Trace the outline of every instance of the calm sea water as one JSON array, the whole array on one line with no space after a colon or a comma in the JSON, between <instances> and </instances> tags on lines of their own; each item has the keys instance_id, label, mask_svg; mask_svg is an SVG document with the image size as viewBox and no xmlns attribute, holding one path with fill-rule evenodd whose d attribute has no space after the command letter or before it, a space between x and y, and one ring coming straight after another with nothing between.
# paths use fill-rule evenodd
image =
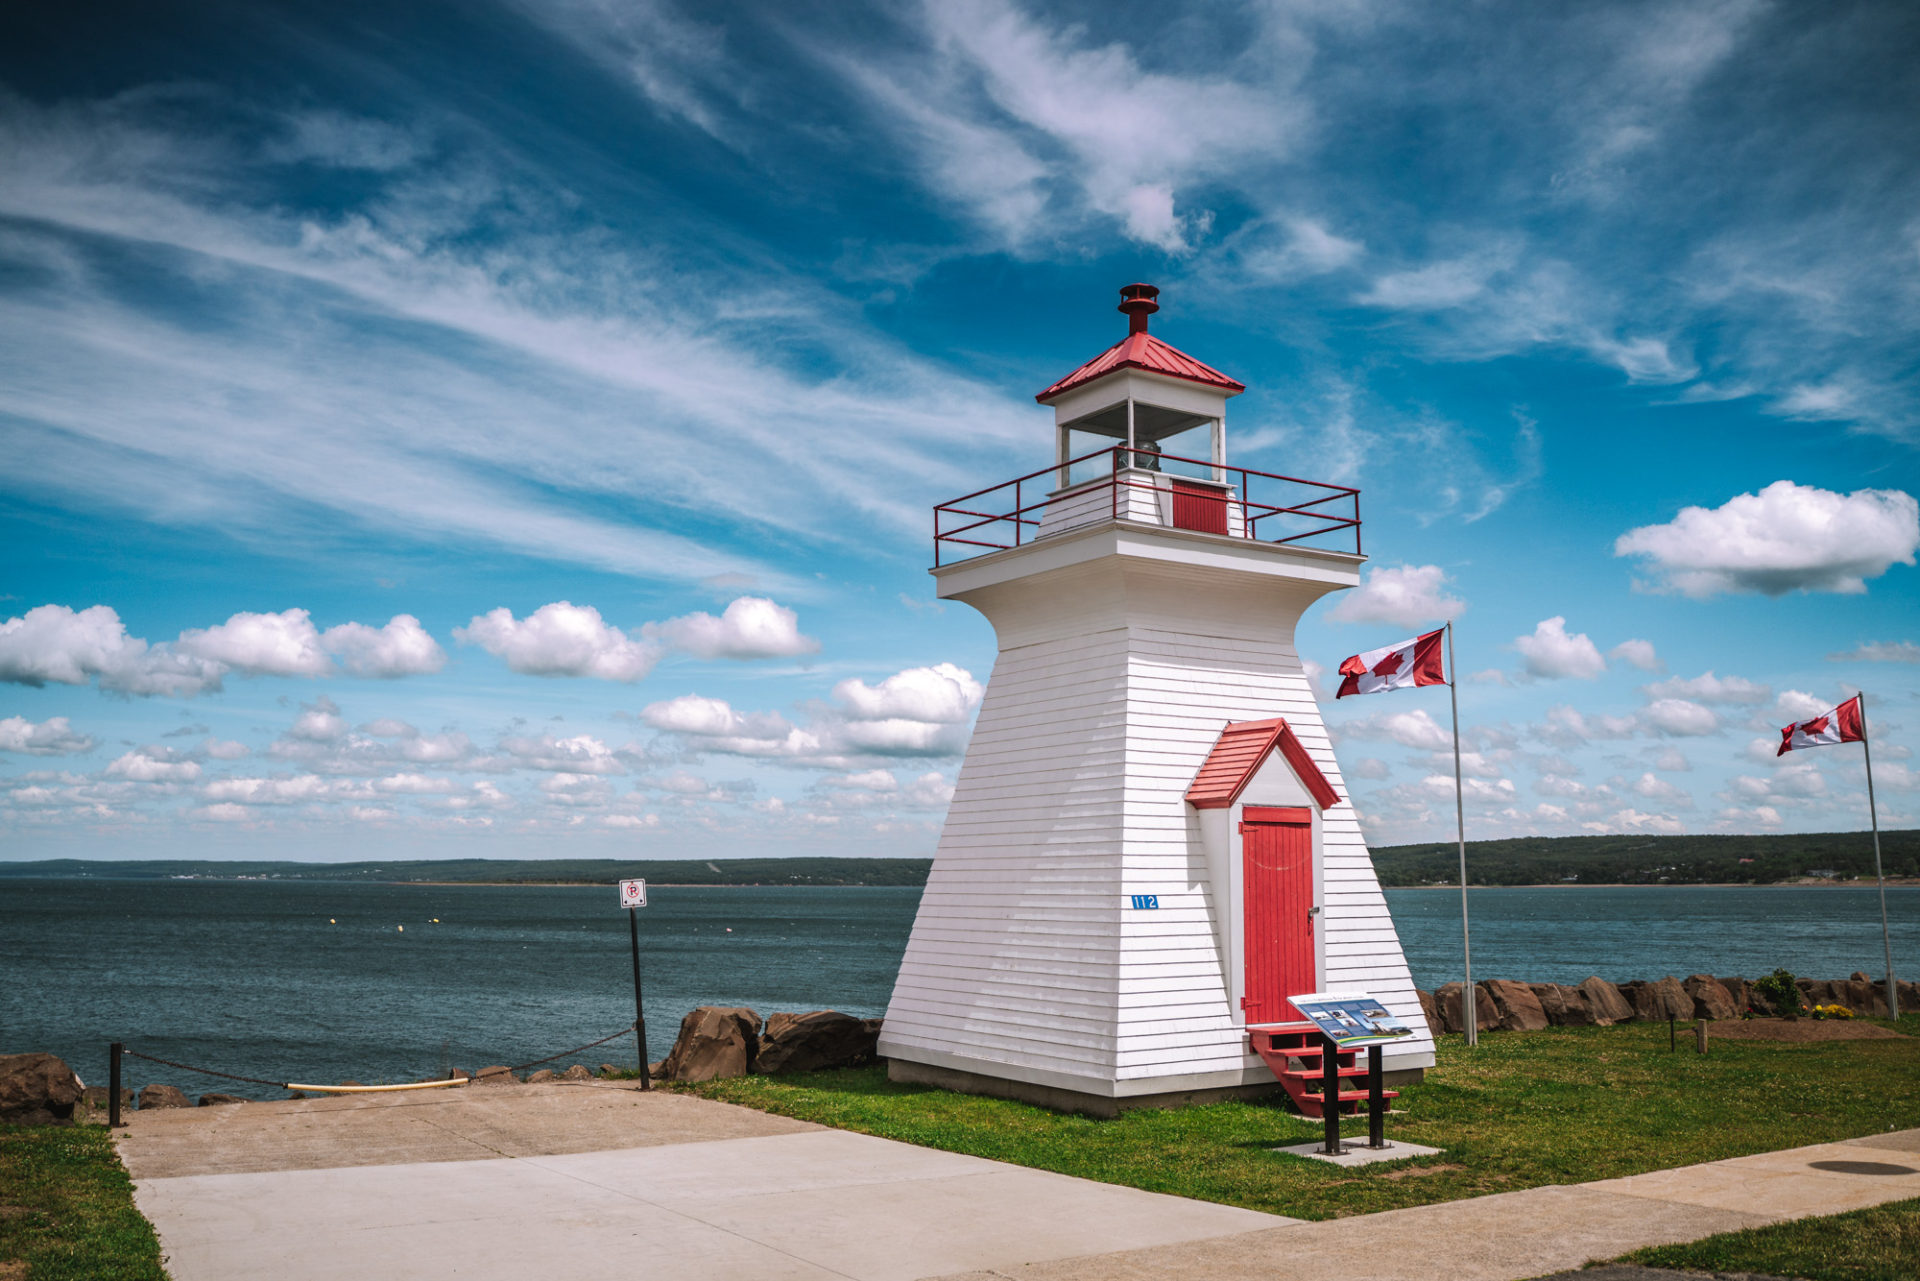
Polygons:
<instances>
[{"instance_id":1,"label":"calm sea water","mask_svg":"<svg viewBox=\"0 0 1920 1281\"><path fill-rule=\"evenodd\" d=\"M118 1039L154 1055L277 1080L401 1080L492 1063L519 1063L592 1040L632 1019L628 925L609 888L410 886L295 882L0 880L0 1052L46 1049L65 1057L91 1083L104 1081L107 1042ZM1491 889L1472 892L1476 976L1576 982L1592 973L1616 979L1702 972L1756 976L1779 966L1819 978L1882 970L1877 900L1872 889L1661 889ZM916 888L654 888L641 920L651 1058L665 1054L682 1014L698 1004L746 1005L762 1012L834 1007L863 1017L882 1014L920 895ZM1426 988L1460 976L1458 892L1409 890L1386 895L1418 983ZM1920 887L1889 890L1897 971L1920 978ZM192 1092L273 1093L130 1062L130 1083L166 1079ZM580 1054L581 1061L633 1063L631 1038Z\"/></svg>"}]
</instances>

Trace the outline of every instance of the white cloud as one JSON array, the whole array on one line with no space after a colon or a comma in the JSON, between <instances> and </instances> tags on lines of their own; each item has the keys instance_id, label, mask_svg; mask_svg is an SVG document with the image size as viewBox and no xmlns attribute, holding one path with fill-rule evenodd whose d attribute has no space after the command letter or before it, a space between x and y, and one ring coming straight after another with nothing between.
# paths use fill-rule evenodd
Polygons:
<instances>
[{"instance_id":1,"label":"white cloud","mask_svg":"<svg viewBox=\"0 0 1920 1281\"><path fill-rule=\"evenodd\" d=\"M617 774L626 772L626 766L606 743L590 735L581 735L559 738L550 733L534 736L514 736L500 739L500 749L520 767L581 775Z\"/></svg>"},{"instance_id":2,"label":"white cloud","mask_svg":"<svg viewBox=\"0 0 1920 1281\"><path fill-rule=\"evenodd\" d=\"M453 635L460 643L478 645L504 660L511 670L529 675L586 677L625 682L637 681L649 673L663 654L661 645L635 639L604 622L596 608L559 601L541 607L523 620L517 620L509 609L501 607L474 618L466 628L455 628Z\"/></svg>"},{"instance_id":3,"label":"white cloud","mask_svg":"<svg viewBox=\"0 0 1920 1281\"><path fill-rule=\"evenodd\" d=\"M1634 794L1647 799L1659 801L1679 807L1691 806L1693 802L1691 795L1684 788L1660 778L1651 772L1646 772L1632 784L1631 789Z\"/></svg>"},{"instance_id":4,"label":"white cloud","mask_svg":"<svg viewBox=\"0 0 1920 1281\"><path fill-rule=\"evenodd\" d=\"M277 614L237 612L225 623L210 628L183 631L175 647L179 652L249 674L291 677L318 677L330 674L333 665L306 610L295 608Z\"/></svg>"},{"instance_id":5,"label":"white cloud","mask_svg":"<svg viewBox=\"0 0 1920 1281\"><path fill-rule=\"evenodd\" d=\"M1781 692L1775 703L1775 714L1783 723L1803 721L1825 713L1833 708L1840 700L1811 694L1804 691L1788 689Z\"/></svg>"},{"instance_id":6,"label":"white cloud","mask_svg":"<svg viewBox=\"0 0 1920 1281\"><path fill-rule=\"evenodd\" d=\"M1608 653L1609 657L1643 671L1656 672L1664 670L1665 665L1658 657L1652 642L1642 639L1629 639L1613 647Z\"/></svg>"},{"instance_id":7,"label":"white cloud","mask_svg":"<svg viewBox=\"0 0 1920 1281\"><path fill-rule=\"evenodd\" d=\"M108 777L122 778L132 782L192 782L198 778L202 768L199 763L162 748L144 747L126 753L111 763L105 771Z\"/></svg>"},{"instance_id":8,"label":"white cloud","mask_svg":"<svg viewBox=\"0 0 1920 1281\"><path fill-rule=\"evenodd\" d=\"M255 815L244 806L229 802L223 802L196 808L188 812L188 818L218 822L245 822L254 820Z\"/></svg>"},{"instance_id":9,"label":"white cloud","mask_svg":"<svg viewBox=\"0 0 1920 1281\"><path fill-rule=\"evenodd\" d=\"M1920 644L1911 641L1865 643L1850 651L1830 653L1826 656L1828 661L1843 662L1881 662L1920 663Z\"/></svg>"},{"instance_id":10,"label":"white cloud","mask_svg":"<svg viewBox=\"0 0 1920 1281\"><path fill-rule=\"evenodd\" d=\"M411 614L400 614L395 616L382 628L351 622L328 628L320 637L321 646L339 659L346 671L353 676L388 679L439 672L446 663L446 653Z\"/></svg>"},{"instance_id":11,"label":"white cloud","mask_svg":"<svg viewBox=\"0 0 1920 1281\"><path fill-rule=\"evenodd\" d=\"M1637 727L1635 718L1604 715L1589 717L1567 705L1555 705L1549 709L1542 723L1532 728L1532 736L1557 746L1572 747L1597 739L1623 739L1632 735Z\"/></svg>"},{"instance_id":12,"label":"white cloud","mask_svg":"<svg viewBox=\"0 0 1920 1281\"><path fill-rule=\"evenodd\" d=\"M1904 491L1863 489L1846 495L1781 479L1755 494L1739 494L1718 508L1685 507L1671 523L1636 528L1615 540L1615 555L1645 557L1656 575L1656 587L1694 597L1737 592L1756 592L1775 596L1795 592L1865 593L1867 580L1884 574L1894 563L1913 565L1920 540L1920 503Z\"/></svg>"},{"instance_id":13,"label":"white cloud","mask_svg":"<svg viewBox=\"0 0 1920 1281\"><path fill-rule=\"evenodd\" d=\"M1692 770L1692 762L1677 747L1667 746L1660 751L1653 762L1655 769L1670 772L1687 772Z\"/></svg>"},{"instance_id":14,"label":"white cloud","mask_svg":"<svg viewBox=\"0 0 1920 1281\"><path fill-rule=\"evenodd\" d=\"M207 801L243 805L289 805L323 801L360 790L311 774L218 778L203 786L202 792Z\"/></svg>"},{"instance_id":15,"label":"white cloud","mask_svg":"<svg viewBox=\"0 0 1920 1281\"><path fill-rule=\"evenodd\" d=\"M37 724L17 715L0 719L0 751L39 756L72 755L91 751L97 744L97 740L89 735L73 730L68 717L53 717Z\"/></svg>"},{"instance_id":16,"label":"white cloud","mask_svg":"<svg viewBox=\"0 0 1920 1281\"><path fill-rule=\"evenodd\" d=\"M1526 674L1542 679L1575 678L1589 680L1596 679L1605 672L1605 661L1590 638L1584 633L1568 634L1563 616L1556 616L1540 622L1531 636L1516 637L1513 644L1523 657Z\"/></svg>"},{"instance_id":17,"label":"white cloud","mask_svg":"<svg viewBox=\"0 0 1920 1281\"><path fill-rule=\"evenodd\" d=\"M1437 262L1422 267L1386 273L1376 278L1368 289L1354 300L1362 305L1398 310L1425 311L1447 310L1472 301L1486 290L1488 278L1511 263L1511 254L1502 252Z\"/></svg>"},{"instance_id":18,"label":"white cloud","mask_svg":"<svg viewBox=\"0 0 1920 1281\"><path fill-rule=\"evenodd\" d=\"M657 814L649 813L643 815L621 814L611 814L603 816L600 821L603 826L616 829L633 830L659 827L661 821Z\"/></svg>"},{"instance_id":19,"label":"white cloud","mask_svg":"<svg viewBox=\"0 0 1920 1281\"><path fill-rule=\"evenodd\" d=\"M1385 739L1409 748L1431 751L1452 750L1452 734L1442 727L1423 709L1399 712L1384 712L1342 723L1337 728L1338 737L1360 739Z\"/></svg>"},{"instance_id":20,"label":"white cloud","mask_svg":"<svg viewBox=\"0 0 1920 1281\"><path fill-rule=\"evenodd\" d=\"M833 695L863 720L912 720L951 725L965 720L982 699L985 690L967 671L949 662L933 666L907 669L886 678L876 687L850 677L835 686Z\"/></svg>"},{"instance_id":21,"label":"white cloud","mask_svg":"<svg viewBox=\"0 0 1920 1281\"><path fill-rule=\"evenodd\" d=\"M344 737L349 728L338 707L331 699L323 695L310 704L302 704L302 711L287 732L287 737L312 743L332 743Z\"/></svg>"},{"instance_id":22,"label":"white cloud","mask_svg":"<svg viewBox=\"0 0 1920 1281\"><path fill-rule=\"evenodd\" d=\"M221 740L209 738L203 747L208 757L217 760L233 760L245 758L251 754L251 750L246 744L232 740Z\"/></svg>"},{"instance_id":23,"label":"white cloud","mask_svg":"<svg viewBox=\"0 0 1920 1281\"><path fill-rule=\"evenodd\" d=\"M373 783L374 790L384 794L395 795L451 795L461 790L460 786L451 779L414 773L400 773L376 779Z\"/></svg>"},{"instance_id":24,"label":"white cloud","mask_svg":"<svg viewBox=\"0 0 1920 1281\"><path fill-rule=\"evenodd\" d=\"M1640 713L1641 721L1656 733L1677 737L1710 735L1722 728L1719 718L1712 710L1698 703L1678 698L1660 698L1649 703Z\"/></svg>"},{"instance_id":25,"label":"white cloud","mask_svg":"<svg viewBox=\"0 0 1920 1281\"><path fill-rule=\"evenodd\" d=\"M741 660L796 656L818 652L820 642L799 632L796 612L764 597L740 597L729 604L719 619L703 611L643 627L643 635L704 659L723 658Z\"/></svg>"},{"instance_id":26,"label":"white cloud","mask_svg":"<svg viewBox=\"0 0 1920 1281\"><path fill-rule=\"evenodd\" d=\"M1356 760L1345 770L1347 777L1375 781L1382 781L1390 778L1391 770L1387 763L1379 758L1364 757Z\"/></svg>"},{"instance_id":27,"label":"white cloud","mask_svg":"<svg viewBox=\"0 0 1920 1281\"><path fill-rule=\"evenodd\" d=\"M1662 834L1682 834L1686 831L1684 823L1667 815L1644 813L1628 807L1612 815L1610 821L1615 828L1624 831L1644 831Z\"/></svg>"},{"instance_id":28,"label":"white cloud","mask_svg":"<svg viewBox=\"0 0 1920 1281\"><path fill-rule=\"evenodd\" d=\"M1343 595L1326 616L1332 621L1355 623L1381 623L1410 628L1455 619L1464 611L1465 602L1444 593L1445 575L1438 565L1373 567L1361 586Z\"/></svg>"},{"instance_id":29,"label":"white cloud","mask_svg":"<svg viewBox=\"0 0 1920 1281\"><path fill-rule=\"evenodd\" d=\"M39 687L49 683L81 685L96 679L103 690L137 696L167 695L187 697L220 689L224 666L129 636L115 610L99 605L76 611L62 605L50 604L31 609L25 615L0 624L0 680Z\"/></svg>"},{"instance_id":30,"label":"white cloud","mask_svg":"<svg viewBox=\"0 0 1920 1281\"><path fill-rule=\"evenodd\" d=\"M1738 676L1718 677L1711 670L1698 677L1689 679L1673 678L1643 687L1650 698L1682 698L1710 704L1737 705L1755 705L1767 702L1773 695L1770 687L1758 684Z\"/></svg>"}]
</instances>

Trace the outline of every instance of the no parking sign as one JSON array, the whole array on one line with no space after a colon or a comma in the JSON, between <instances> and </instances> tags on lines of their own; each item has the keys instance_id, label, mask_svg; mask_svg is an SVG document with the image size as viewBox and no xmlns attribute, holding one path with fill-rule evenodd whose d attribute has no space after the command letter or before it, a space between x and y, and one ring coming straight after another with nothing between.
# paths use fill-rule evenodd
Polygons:
<instances>
[{"instance_id":1,"label":"no parking sign","mask_svg":"<svg viewBox=\"0 0 1920 1281\"><path fill-rule=\"evenodd\" d=\"M647 906L645 879L628 879L619 881L620 903L623 908L642 908Z\"/></svg>"}]
</instances>

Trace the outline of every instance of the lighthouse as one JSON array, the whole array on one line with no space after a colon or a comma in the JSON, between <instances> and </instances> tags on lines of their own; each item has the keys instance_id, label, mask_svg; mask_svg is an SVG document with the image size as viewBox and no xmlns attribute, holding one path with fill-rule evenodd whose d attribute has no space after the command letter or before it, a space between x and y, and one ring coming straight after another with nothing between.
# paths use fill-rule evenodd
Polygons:
<instances>
[{"instance_id":1,"label":"lighthouse","mask_svg":"<svg viewBox=\"0 0 1920 1281\"><path fill-rule=\"evenodd\" d=\"M1293 636L1302 613L1324 595L1357 585L1362 558L1358 490L1232 465L1225 406L1245 385L1150 333L1159 290L1141 283L1121 289L1126 336L1036 396L1055 416L1052 464L937 507L934 546L937 595L978 609L994 627L999 650L884 1021L879 1047L893 1077L1097 1114L1291 1089L1318 1060L1289 997L1319 991L1366 991L1415 1032L1385 1050L1389 1080L1414 1078L1433 1062L1432 1039Z\"/></svg>"}]
</instances>

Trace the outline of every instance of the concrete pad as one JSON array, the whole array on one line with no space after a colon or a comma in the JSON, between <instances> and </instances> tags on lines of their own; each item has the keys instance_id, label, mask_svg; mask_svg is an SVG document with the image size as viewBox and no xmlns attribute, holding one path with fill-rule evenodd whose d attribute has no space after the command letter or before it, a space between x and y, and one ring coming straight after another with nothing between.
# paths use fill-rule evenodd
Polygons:
<instances>
[{"instance_id":1,"label":"concrete pad","mask_svg":"<svg viewBox=\"0 0 1920 1281\"><path fill-rule=\"evenodd\" d=\"M1658 1203L1575 1187L1550 1187L1147 1249L1002 1270L1004 1277L1021 1281L1229 1281L1324 1281L1328 1277L1351 1277L1377 1281L1516 1281L1618 1255L1637 1246L1683 1241L1771 1222L1767 1216Z\"/></svg>"},{"instance_id":2,"label":"concrete pad","mask_svg":"<svg viewBox=\"0 0 1920 1281\"><path fill-rule=\"evenodd\" d=\"M846 1132L818 1129L804 1133L527 1158L139 1179L137 1204L158 1227L175 1281L236 1281L270 1275L278 1281L326 1281L373 1276L457 1276L484 1281L563 1273L570 1278L855 1278L859 1281L899 1281L966 1269L1015 1267L1026 1262L1238 1233L1292 1220L945 1153Z\"/></svg>"},{"instance_id":3,"label":"concrete pad","mask_svg":"<svg viewBox=\"0 0 1920 1281\"><path fill-rule=\"evenodd\" d=\"M1324 1153L1324 1138L1320 1142L1270 1149L1275 1152L1305 1157L1342 1167L1355 1167L1422 1156L1442 1154L1441 1149L1402 1142L1390 1142L1386 1148L1374 1149L1362 1144L1345 1144L1346 1150L1337 1156Z\"/></svg>"},{"instance_id":4,"label":"concrete pad","mask_svg":"<svg viewBox=\"0 0 1920 1281\"><path fill-rule=\"evenodd\" d=\"M349 1096L256 1103L230 1107L137 1111L127 1114L127 1129L116 1133L116 1148L135 1179L208 1174L472 1160L504 1156L534 1156L811 1131L822 1127L735 1106L666 1092L644 1092L624 1083L552 1083L517 1087L468 1087L444 1092Z\"/></svg>"}]
</instances>

